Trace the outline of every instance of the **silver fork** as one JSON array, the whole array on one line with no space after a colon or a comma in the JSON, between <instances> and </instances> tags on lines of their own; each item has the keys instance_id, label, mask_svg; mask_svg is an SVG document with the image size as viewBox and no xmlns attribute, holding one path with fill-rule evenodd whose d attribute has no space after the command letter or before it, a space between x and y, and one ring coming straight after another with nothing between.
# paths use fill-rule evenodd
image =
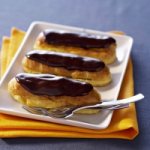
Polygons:
<instances>
[{"instance_id":1,"label":"silver fork","mask_svg":"<svg viewBox=\"0 0 150 150\"><path fill-rule=\"evenodd\" d=\"M91 109L89 108L96 109L106 109L113 110L125 108L129 107L129 104L135 102L136 102L144 98L144 95L142 94L138 94L132 97L120 100L109 101L107 102L103 102L99 104L93 105L83 106L67 107L60 108L54 109L50 109L38 107L31 107L24 105L23 108L29 112L35 114L43 115L56 118L66 118L70 117L76 112L83 109Z\"/></svg>"},{"instance_id":2,"label":"silver fork","mask_svg":"<svg viewBox=\"0 0 150 150\"><path fill-rule=\"evenodd\" d=\"M82 106L74 107L67 107L57 108L51 109L39 107L30 107L26 105L23 105L23 108L29 112L35 114L43 115L55 118L67 118L72 116L77 110L78 109L83 109ZM126 104L122 105L120 107L120 105L105 107L94 107L91 109L96 109L103 110L101 109L115 110L129 107L129 104ZM90 109L88 108L83 108L86 109ZM89 107L92 105L88 106Z\"/></svg>"}]
</instances>

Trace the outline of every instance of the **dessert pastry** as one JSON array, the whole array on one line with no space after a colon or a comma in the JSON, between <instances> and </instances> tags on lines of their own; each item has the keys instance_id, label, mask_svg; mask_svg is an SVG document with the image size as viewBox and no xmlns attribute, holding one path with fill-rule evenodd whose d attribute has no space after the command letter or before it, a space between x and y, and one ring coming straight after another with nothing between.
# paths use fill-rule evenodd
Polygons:
<instances>
[{"instance_id":1,"label":"dessert pastry","mask_svg":"<svg viewBox=\"0 0 150 150\"><path fill-rule=\"evenodd\" d=\"M50 30L46 30L41 33L40 34L37 39L34 46L34 49L42 49L55 51L60 52L64 52L76 54L78 55L92 57L97 58L103 61L107 64L109 64L113 63L116 59L116 42L114 38L106 36L102 36L92 35L84 33L70 33L63 31L56 31Z\"/></svg>"},{"instance_id":2,"label":"dessert pastry","mask_svg":"<svg viewBox=\"0 0 150 150\"><path fill-rule=\"evenodd\" d=\"M85 81L90 83L95 86L103 86L111 82L111 75L108 68L105 64L105 63L101 61L98 59L88 57L84 57L73 54L56 52L48 51L36 50L34 50L27 53L22 62L24 71L30 73L48 73L57 75L62 76L70 77L76 79Z\"/></svg>"},{"instance_id":3,"label":"dessert pastry","mask_svg":"<svg viewBox=\"0 0 150 150\"><path fill-rule=\"evenodd\" d=\"M9 82L8 86L8 90L12 97L17 101L21 103L30 107L40 107L49 109L66 107L79 106L83 106L100 103L100 96L91 84L74 80L53 75L43 74L34 74L20 73ZM90 109L89 113L94 113L98 110L93 110L92 112Z\"/></svg>"}]
</instances>

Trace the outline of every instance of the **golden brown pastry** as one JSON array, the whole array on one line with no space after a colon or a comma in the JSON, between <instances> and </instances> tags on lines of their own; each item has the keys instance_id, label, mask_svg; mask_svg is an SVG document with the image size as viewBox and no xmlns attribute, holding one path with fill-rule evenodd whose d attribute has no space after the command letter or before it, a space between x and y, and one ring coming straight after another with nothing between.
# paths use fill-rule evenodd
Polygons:
<instances>
[{"instance_id":1,"label":"golden brown pastry","mask_svg":"<svg viewBox=\"0 0 150 150\"><path fill-rule=\"evenodd\" d=\"M103 61L107 64L109 64L113 63L116 59L116 42L114 38L106 36L99 36L82 33L68 33L64 31L56 31L50 30L46 30L41 33L40 34L37 39L34 46L34 49L40 49L61 52L71 53L76 54L81 56L85 56L97 58Z\"/></svg>"},{"instance_id":2,"label":"golden brown pastry","mask_svg":"<svg viewBox=\"0 0 150 150\"><path fill-rule=\"evenodd\" d=\"M27 53L23 60L23 68L25 72L32 73L48 73L57 75L61 76L70 77L76 79L85 81L90 83L95 86L102 86L106 85L111 82L111 75L108 68L105 64L105 63L101 61L98 59L87 57L83 57L73 54L64 53L48 51L34 50Z\"/></svg>"},{"instance_id":3,"label":"golden brown pastry","mask_svg":"<svg viewBox=\"0 0 150 150\"><path fill-rule=\"evenodd\" d=\"M30 107L41 107L50 109L57 108L67 107L78 106L83 106L100 103L101 98L100 97L100 96L91 84L70 79L52 75L44 74L34 74L20 73L9 82L8 86L8 90L12 97L17 101L21 103ZM86 113L94 113L98 111L96 110L92 110L94 111L89 110L91 111L86 111Z\"/></svg>"}]
</instances>

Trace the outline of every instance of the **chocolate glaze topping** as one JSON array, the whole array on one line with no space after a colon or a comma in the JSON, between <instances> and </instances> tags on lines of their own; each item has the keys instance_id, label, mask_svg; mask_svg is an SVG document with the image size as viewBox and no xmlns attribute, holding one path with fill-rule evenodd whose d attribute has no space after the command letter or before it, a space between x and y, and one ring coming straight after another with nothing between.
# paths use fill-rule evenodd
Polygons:
<instances>
[{"instance_id":1,"label":"chocolate glaze topping","mask_svg":"<svg viewBox=\"0 0 150 150\"><path fill-rule=\"evenodd\" d=\"M104 62L101 61L97 59L88 57L81 57L77 55L65 53L54 52L39 50L33 50L26 54L26 57L30 59L41 63L52 67L63 67L68 70L73 70L90 71L98 71L102 70L105 66Z\"/></svg>"},{"instance_id":2,"label":"chocolate glaze topping","mask_svg":"<svg viewBox=\"0 0 150 150\"><path fill-rule=\"evenodd\" d=\"M45 37L45 42L49 44L58 45L70 46L75 47L80 47L85 49L96 48L108 48L111 44L115 44L116 42L114 38L107 36L99 36L93 35L82 33L72 33L62 32L50 30L45 30L43 33Z\"/></svg>"},{"instance_id":3,"label":"chocolate glaze topping","mask_svg":"<svg viewBox=\"0 0 150 150\"><path fill-rule=\"evenodd\" d=\"M17 75L16 74L16 79L19 84L28 91L32 93L37 95L52 96L71 96L73 97L78 96L82 96L87 95L91 90L92 92L93 87L91 84L74 80L57 76L53 75L43 74L35 74L21 73Z\"/></svg>"}]
</instances>

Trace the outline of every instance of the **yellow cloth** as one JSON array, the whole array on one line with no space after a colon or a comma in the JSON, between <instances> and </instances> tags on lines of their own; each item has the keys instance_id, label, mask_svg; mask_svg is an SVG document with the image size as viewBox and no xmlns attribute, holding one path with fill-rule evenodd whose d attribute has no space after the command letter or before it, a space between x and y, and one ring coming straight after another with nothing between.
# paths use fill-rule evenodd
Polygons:
<instances>
[{"instance_id":1,"label":"yellow cloth","mask_svg":"<svg viewBox=\"0 0 150 150\"><path fill-rule=\"evenodd\" d=\"M116 110L113 115L112 120L108 128L103 130L97 130L85 129L77 127L70 126L57 124L39 121L13 116L2 114L0 114L0 136L1 138L22 137L57 137L78 138L114 138L131 139L135 138L138 134L139 133L136 115L136 111L135 106L134 104L131 104L129 108L120 110ZM3 39L1 57L1 62L2 66L1 70L3 74L7 67L6 62L10 62L22 40L25 34L24 32L18 29L14 29L12 30L10 39L6 38ZM121 89L120 93L119 98L126 98L131 96L135 93L134 92L133 73L131 60L130 59L128 65L127 69Z\"/></svg>"},{"instance_id":2,"label":"yellow cloth","mask_svg":"<svg viewBox=\"0 0 150 150\"><path fill-rule=\"evenodd\" d=\"M1 64L0 62L1 66L1 78L5 72L5 70L7 67L7 55L8 57L7 53L9 49L10 40L11 39L7 37L3 37L2 42L1 55L2 55L1 60Z\"/></svg>"}]
</instances>

